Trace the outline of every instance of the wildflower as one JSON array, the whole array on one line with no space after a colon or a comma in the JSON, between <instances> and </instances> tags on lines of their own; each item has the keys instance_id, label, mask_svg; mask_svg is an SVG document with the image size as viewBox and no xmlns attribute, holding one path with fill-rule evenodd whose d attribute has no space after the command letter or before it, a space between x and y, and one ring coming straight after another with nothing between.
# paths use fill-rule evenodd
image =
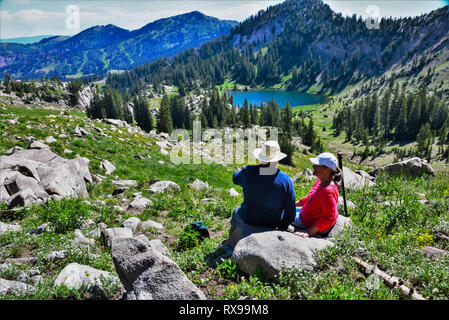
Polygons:
<instances>
[{"instance_id":1,"label":"wildflower","mask_svg":"<svg viewBox=\"0 0 449 320\"><path fill-rule=\"evenodd\" d=\"M427 246L429 246L433 244L433 236L430 234L426 232L426 233L417 237L418 246L422 248L422 247Z\"/></svg>"}]
</instances>

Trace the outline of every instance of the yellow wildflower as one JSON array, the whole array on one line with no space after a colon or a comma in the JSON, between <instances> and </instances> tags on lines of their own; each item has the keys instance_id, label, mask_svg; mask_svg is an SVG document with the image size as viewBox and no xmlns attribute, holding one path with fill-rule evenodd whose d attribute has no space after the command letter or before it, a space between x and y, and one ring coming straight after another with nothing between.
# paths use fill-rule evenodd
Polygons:
<instances>
[{"instance_id":1,"label":"yellow wildflower","mask_svg":"<svg viewBox=\"0 0 449 320\"><path fill-rule=\"evenodd\" d=\"M379 229L376 235L376 238L379 239L383 238L382 237L382 231L380 230Z\"/></svg>"},{"instance_id":2,"label":"yellow wildflower","mask_svg":"<svg viewBox=\"0 0 449 320\"><path fill-rule=\"evenodd\" d=\"M426 233L417 237L418 246L422 248L422 247L427 246L429 246L433 244L433 236L430 234L426 232Z\"/></svg>"}]
</instances>

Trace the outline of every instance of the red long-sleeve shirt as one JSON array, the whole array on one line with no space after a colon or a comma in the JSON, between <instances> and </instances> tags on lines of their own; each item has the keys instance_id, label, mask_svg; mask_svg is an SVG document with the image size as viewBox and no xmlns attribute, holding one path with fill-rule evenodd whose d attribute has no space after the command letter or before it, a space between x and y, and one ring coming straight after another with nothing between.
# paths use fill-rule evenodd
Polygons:
<instances>
[{"instance_id":1,"label":"red long-sleeve shirt","mask_svg":"<svg viewBox=\"0 0 449 320\"><path fill-rule=\"evenodd\" d=\"M301 222L309 228L315 225L318 229L320 233L331 228L335 223L338 217L338 212L337 205L339 193L337 185L333 184L323 187L319 186L321 182L318 178L315 184L310 191L308 195L299 201L299 205L302 206L301 211Z\"/></svg>"}]
</instances>

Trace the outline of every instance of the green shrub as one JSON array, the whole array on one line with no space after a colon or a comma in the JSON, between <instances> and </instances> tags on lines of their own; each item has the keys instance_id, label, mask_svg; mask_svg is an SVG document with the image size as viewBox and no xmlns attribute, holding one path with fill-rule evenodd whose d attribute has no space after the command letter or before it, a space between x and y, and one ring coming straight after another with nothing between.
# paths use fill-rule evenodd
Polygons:
<instances>
[{"instance_id":1,"label":"green shrub","mask_svg":"<svg viewBox=\"0 0 449 320\"><path fill-rule=\"evenodd\" d=\"M257 276L253 275L247 280L243 277L241 278L241 282L237 284L232 284L225 288L224 292L225 298L230 300L237 299L243 296L247 296L261 300L270 300L277 299L286 300L291 298L290 290L277 284L262 282Z\"/></svg>"},{"instance_id":2,"label":"green shrub","mask_svg":"<svg viewBox=\"0 0 449 320\"><path fill-rule=\"evenodd\" d=\"M187 225L183 231L182 232L176 246L176 250L179 251L183 251L194 247L198 245L201 241L200 237L201 237L200 233L196 230L195 231L191 225Z\"/></svg>"},{"instance_id":3,"label":"green shrub","mask_svg":"<svg viewBox=\"0 0 449 320\"><path fill-rule=\"evenodd\" d=\"M73 231L78 228L80 228L84 220L89 217L89 207L87 204L83 203L81 198L74 198L70 199L64 198L59 201L49 201L41 206L36 206L36 213L41 221L51 223L56 233L65 233L69 231Z\"/></svg>"},{"instance_id":4,"label":"green shrub","mask_svg":"<svg viewBox=\"0 0 449 320\"><path fill-rule=\"evenodd\" d=\"M217 271L220 276L221 277L232 280L237 278L238 273L237 272L237 265L236 263L231 261L229 258L224 260L221 264L217 265Z\"/></svg>"}]
</instances>

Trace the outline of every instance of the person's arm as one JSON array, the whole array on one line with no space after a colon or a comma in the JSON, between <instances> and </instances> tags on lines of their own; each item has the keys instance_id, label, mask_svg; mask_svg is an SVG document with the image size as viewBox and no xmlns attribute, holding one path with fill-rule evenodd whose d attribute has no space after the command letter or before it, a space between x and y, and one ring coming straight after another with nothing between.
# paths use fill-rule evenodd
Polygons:
<instances>
[{"instance_id":1,"label":"person's arm","mask_svg":"<svg viewBox=\"0 0 449 320\"><path fill-rule=\"evenodd\" d=\"M318 188L321 182L318 178L314 185L309 192L307 196L300 199L296 204L296 206L304 206L309 198L313 195Z\"/></svg>"},{"instance_id":2,"label":"person's arm","mask_svg":"<svg viewBox=\"0 0 449 320\"><path fill-rule=\"evenodd\" d=\"M319 232L320 232L317 226L315 225L311 227L304 232L295 232L295 234L301 237L307 238L308 237Z\"/></svg>"},{"instance_id":3,"label":"person's arm","mask_svg":"<svg viewBox=\"0 0 449 320\"><path fill-rule=\"evenodd\" d=\"M242 178L245 174L246 170L246 166L243 166L241 170L234 173L233 176L233 183L237 185L241 185L241 182Z\"/></svg>"},{"instance_id":4,"label":"person's arm","mask_svg":"<svg viewBox=\"0 0 449 320\"><path fill-rule=\"evenodd\" d=\"M294 189L293 184L290 179L287 183L286 197L284 203L284 215L282 220L278 228L281 230L287 230L289 225L294 221L296 214L295 197L295 193Z\"/></svg>"}]
</instances>

